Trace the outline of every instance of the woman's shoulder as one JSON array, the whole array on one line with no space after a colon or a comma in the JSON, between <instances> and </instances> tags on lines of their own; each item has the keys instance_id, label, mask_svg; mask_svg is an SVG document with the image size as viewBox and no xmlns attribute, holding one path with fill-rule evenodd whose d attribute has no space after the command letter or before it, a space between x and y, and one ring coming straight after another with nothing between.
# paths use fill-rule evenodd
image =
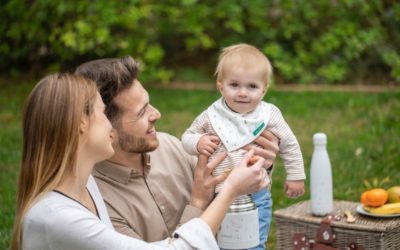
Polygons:
<instances>
[{"instance_id":1,"label":"woman's shoulder","mask_svg":"<svg viewBox=\"0 0 400 250\"><path fill-rule=\"evenodd\" d=\"M43 195L28 211L24 219L24 223L30 223L35 222L38 224L43 224L51 222L55 222L59 220L66 219L65 212L72 211L79 211L79 204L75 204L75 202L67 198L62 195L52 191Z\"/></svg>"},{"instance_id":2,"label":"woman's shoulder","mask_svg":"<svg viewBox=\"0 0 400 250\"><path fill-rule=\"evenodd\" d=\"M68 204L65 199L64 199L57 193L52 191L45 194L37 200L28 212L27 215L28 217L30 214L35 215L39 215L42 213L46 214L51 213L52 213L58 209Z\"/></svg>"},{"instance_id":3,"label":"woman's shoulder","mask_svg":"<svg viewBox=\"0 0 400 250\"><path fill-rule=\"evenodd\" d=\"M25 217L23 223L23 244L29 249L79 249L70 246L85 245L90 238L95 234L100 235L101 232L111 232L110 228L106 227L98 218L83 206L71 199L57 192L49 192L42 197L30 208ZM36 246L34 247L27 247L29 246Z\"/></svg>"},{"instance_id":4,"label":"woman's shoulder","mask_svg":"<svg viewBox=\"0 0 400 250\"><path fill-rule=\"evenodd\" d=\"M51 249L55 247L54 242L54 238L60 238L64 234L63 229L68 227L71 219L70 211L77 211L78 209L74 204L63 198L60 194L53 192L48 192L41 197L27 212L23 221L23 249Z\"/></svg>"}]
</instances>

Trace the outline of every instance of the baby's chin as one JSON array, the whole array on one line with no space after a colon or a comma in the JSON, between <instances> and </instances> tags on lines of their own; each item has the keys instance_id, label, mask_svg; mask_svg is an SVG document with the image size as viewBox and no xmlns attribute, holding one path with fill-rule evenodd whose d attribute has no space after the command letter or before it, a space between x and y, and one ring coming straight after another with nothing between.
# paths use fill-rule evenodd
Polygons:
<instances>
[{"instance_id":1,"label":"baby's chin","mask_svg":"<svg viewBox=\"0 0 400 250\"><path fill-rule=\"evenodd\" d=\"M250 112L254 111L254 108L246 108L240 109L238 108L237 110L233 110L238 113L243 114L252 113Z\"/></svg>"}]
</instances>

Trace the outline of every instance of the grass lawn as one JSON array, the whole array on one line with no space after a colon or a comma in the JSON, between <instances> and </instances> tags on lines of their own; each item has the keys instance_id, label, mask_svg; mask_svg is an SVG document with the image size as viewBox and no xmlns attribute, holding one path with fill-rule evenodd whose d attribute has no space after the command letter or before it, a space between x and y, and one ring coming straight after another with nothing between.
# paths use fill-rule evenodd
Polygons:
<instances>
[{"instance_id":1,"label":"grass lawn","mask_svg":"<svg viewBox=\"0 0 400 250\"><path fill-rule=\"evenodd\" d=\"M400 156L399 152L400 140L400 92L372 93L338 92L291 92L277 91L273 89L268 92L265 100L278 106L297 137L302 149L305 162L306 172L308 177L310 161L312 153L312 134L321 131L326 133L328 137L328 150L332 163L334 183L334 199L357 201L361 192L365 189L364 181L377 182L384 182L381 186L385 188L395 185L400 185ZM15 190L21 146L21 111L23 103L33 84L20 84L14 86L8 85L0 86L0 224L0 249L7 248L14 216ZM219 97L218 93L211 91L197 91L157 89L149 88L151 102L162 112L162 117L157 126L159 131L165 131L179 137L190 124L193 118ZM309 198L309 191L300 199L288 199L283 193L283 183L285 179L285 171L279 158L274 172L272 192L275 210ZM275 235L275 227L273 222L269 238L268 249L274 249ZM308 190L309 184L309 179L306 183Z\"/></svg>"}]
</instances>

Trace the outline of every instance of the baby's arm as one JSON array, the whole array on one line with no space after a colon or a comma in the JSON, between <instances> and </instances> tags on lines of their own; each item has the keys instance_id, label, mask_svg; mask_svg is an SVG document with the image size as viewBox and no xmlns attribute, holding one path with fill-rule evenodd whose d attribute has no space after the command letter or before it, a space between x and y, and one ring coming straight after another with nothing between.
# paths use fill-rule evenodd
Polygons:
<instances>
[{"instance_id":1,"label":"baby's arm","mask_svg":"<svg viewBox=\"0 0 400 250\"><path fill-rule=\"evenodd\" d=\"M216 148L214 145L219 143L219 138L215 136L207 134L207 130L206 126L209 119L208 120L207 110L201 113L193 122L191 125L185 132L182 136L182 144L184 148L189 154L193 155L197 155L200 153L210 156L214 152ZM217 141L218 138L218 143Z\"/></svg>"},{"instance_id":2,"label":"baby's arm","mask_svg":"<svg viewBox=\"0 0 400 250\"><path fill-rule=\"evenodd\" d=\"M268 125L267 130L269 130L277 136L280 140L279 148L279 152L286 170L287 175L285 185L285 191L287 196L293 198L300 196L304 194L304 181L306 177L304 170L304 164L302 155L299 144L294 134L286 122L281 113L279 109L275 105L272 108L271 121L270 119L271 124Z\"/></svg>"}]
</instances>

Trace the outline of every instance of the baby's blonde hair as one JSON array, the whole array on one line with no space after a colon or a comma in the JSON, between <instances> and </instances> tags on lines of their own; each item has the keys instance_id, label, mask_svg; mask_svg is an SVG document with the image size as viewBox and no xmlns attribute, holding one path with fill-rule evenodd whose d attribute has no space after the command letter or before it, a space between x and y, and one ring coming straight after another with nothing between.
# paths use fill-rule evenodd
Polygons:
<instances>
[{"instance_id":1,"label":"baby's blonde hair","mask_svg":"<svg viewBox=\"0 0 400 250\"><path fill-rule=\"evenodd\" d=\"M223 48L221 51L215 73L218 83L222 80L224 76L224 68L239 64L250 66L255 66L260 67L263 76L263 80L266 86L268 86L271 80L273 70L270 62L268 58L257 48L251 45L243 43L240 43Z\"/></svg>"}]
</instances>

